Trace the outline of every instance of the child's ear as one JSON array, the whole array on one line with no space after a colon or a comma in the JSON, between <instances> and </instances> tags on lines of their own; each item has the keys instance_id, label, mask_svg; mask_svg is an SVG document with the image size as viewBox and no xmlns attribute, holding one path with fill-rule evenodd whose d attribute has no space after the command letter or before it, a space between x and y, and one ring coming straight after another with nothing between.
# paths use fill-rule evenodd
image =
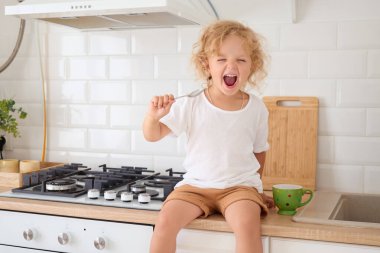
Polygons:
<instances>
[{"instance_id":1,"label":"child's ear","mask_svg":"<svg viewBox=\"0 0 380 253\"><path fill-rule=\"evenodd\" d=\"M202 68L206 71L210 70L209 69L209 66L207 58L205 58L201 60Z\"/></svg>"},{"instance_id":2,"label":"child's ear","mask_svg":"<svg viewBox=\"0 0 380 253\"><path fill-rule=\"evenodd\" d=\"M206 75L209 75L209 65L207 60L203 60L202 62L202 66L203 70Z\"/></svg>"}]
</instances>

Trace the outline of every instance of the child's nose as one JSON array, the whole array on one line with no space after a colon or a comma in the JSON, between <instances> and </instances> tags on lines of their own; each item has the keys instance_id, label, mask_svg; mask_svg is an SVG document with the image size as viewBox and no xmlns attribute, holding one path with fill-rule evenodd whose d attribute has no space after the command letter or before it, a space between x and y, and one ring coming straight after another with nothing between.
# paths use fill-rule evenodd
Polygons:
<instances>
[{"instance_id":1,"label":"child's nose","mask_svg":"<svg viewBox=\"0 0 380 253\"><path fill-rule=\"evenodd\" d=\"M233 70L237 69L237 65L236 62L232 61L230 61L229 63L228 61L227 69L229 70Z\"/></svg>"}]
</instances>

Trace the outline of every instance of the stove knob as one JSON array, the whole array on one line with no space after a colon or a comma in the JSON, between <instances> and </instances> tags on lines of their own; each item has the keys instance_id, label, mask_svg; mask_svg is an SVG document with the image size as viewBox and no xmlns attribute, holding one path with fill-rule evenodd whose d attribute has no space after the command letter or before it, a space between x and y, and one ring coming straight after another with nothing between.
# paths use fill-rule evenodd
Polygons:
<instances>
[{"instance_id":1,"label":"stove knob","mask_svg":"<svg viewBox=\"0 0 380 253\"><path fill-rule=\"evenodd\" d=\"M140 193L138 196L138 202L142 204L146 204L150 202L151 198L151 196L147 193Z\"/></svg>"},{"instance_id":2,"label":"stove knob","mask_svg":"<svg viewBox=\"0 0 380 253\"><path fill-rule=\"evenodd\" d=\"M60 233L58 236L58 240L59 244L64 245L68 244L69 240L70 242L70 237L69 233Z\"/></svg>"},{"instance_id":3,"label":"stove knob","mask_svg":"<svg viewBox=\"0 0 380 253\"><path fill-rule=\"evenodd\" d=\"M105 191L104 194L104 198L107 200L115 200L116 198L116 191L114 190L107 190L109 191Z\"/></svg>"},{"instance_id":4,"label":"stove knob","mask_svg":"<svg viewBox=\"0 0 380 253\"><path fill-rule=\"evenodd\" d=\"M106 242L104 238L102 237L97 237L94 241L94 247L99 250L103 250L105 248L106 244Z\"/></svg>"},{"instance_id":5,"label":"stove knob","mask_svg":"<svg viewBox=\"0 0 380 253\"><path fill-rule=\"evenodd\" d=\"M33 229L27 229L23 231L23 237L26 241L30 241L34 239L35 239L36 235L36 231Z\"/></svg>"},{"instance_id":6,"label":"stove knob","mask_svg":"<svg viewBox=\"0 0 380 253\"><path fill-rule=\"evenodd\" d=\"M97 189L89 189L87 193L88 198L91 199L98 199L100 195L100 191Z\"/></svg>"},{"instance_id":7,"label":"stove knob","mask_svg":"<svg viewBox=\"0 0 380 253\"><path fill-rule=\"evenodd\" d=\"M127 202L131 202L133 199L133 193L131 192L122 192L121 195L121 201Z\"/></svg>"}]
</instances>

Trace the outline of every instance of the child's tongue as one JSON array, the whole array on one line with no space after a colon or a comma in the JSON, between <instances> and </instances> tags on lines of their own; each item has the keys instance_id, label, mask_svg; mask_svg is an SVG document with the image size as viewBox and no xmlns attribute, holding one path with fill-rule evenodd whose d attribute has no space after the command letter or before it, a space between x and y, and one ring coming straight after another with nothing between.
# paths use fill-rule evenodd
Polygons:
<instances>
[{"instance_id":1,"label":"child's tongue","mask_svg":"<svg viewBox=\"0 0 380 253\"><path fill-rule=\"evenodd\" d=\"M232 86L236 83L237 79L237 76L224 76L223 78L226 85L228 86Z\"/></svg>"}]
</instances>

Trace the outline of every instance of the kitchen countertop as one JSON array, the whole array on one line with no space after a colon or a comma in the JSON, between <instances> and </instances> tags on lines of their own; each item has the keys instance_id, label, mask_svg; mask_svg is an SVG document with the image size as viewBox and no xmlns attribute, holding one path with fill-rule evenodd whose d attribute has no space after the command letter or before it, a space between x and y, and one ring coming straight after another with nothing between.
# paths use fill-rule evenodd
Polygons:
<instances>
[{"instance_id":1,"label":"kitchen countertop","mask_svg":"<svg viewBox=\"0 0 380 253\"><path fill-rule=\"evenodd\" d=\"M324 241L367 245L380 246L380 229L370 228L360 228L312 224L293 222L290 216L278 215L273 208L267 217L261 220L262 236L287 237L285 238L303 239ZM149 211L110 207L75 204L59 202L12 198L0 197L0 209L7 210L35 213L56 215L83 218L113 221L138 223L154 225L158 215L158 211ZM191 229L231 232L231 230L221 215L213 215L205 219L199 218L190 223L187 227ZM10 189L0 187L0 192L5 191Z\"/></svg>"}]
</instances>

